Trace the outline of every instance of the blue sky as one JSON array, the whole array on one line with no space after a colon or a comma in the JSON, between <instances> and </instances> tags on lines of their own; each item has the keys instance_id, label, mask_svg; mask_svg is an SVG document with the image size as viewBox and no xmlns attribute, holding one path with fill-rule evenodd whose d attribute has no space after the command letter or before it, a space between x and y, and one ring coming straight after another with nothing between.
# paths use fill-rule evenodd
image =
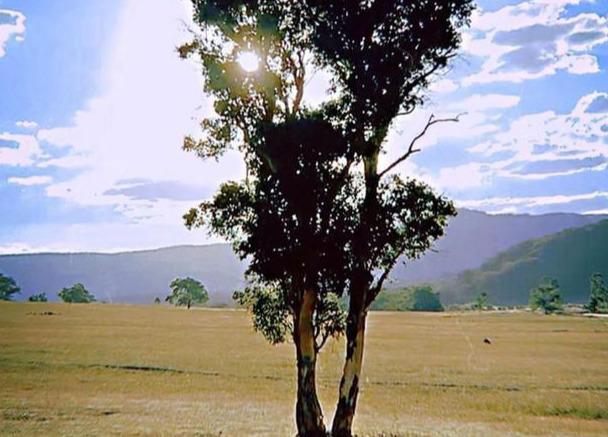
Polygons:
<instances>
[{"instance_id":1,"label":"blue sky","mask_svg":"<svg viewBox=\"0 0 608 437\"><path fill-rule=\"evenodd\" d=\"M230 153L218 163L204 162L180 150L183 135L197 133L197 120L212 113L210 101L202 95L199 67L178 59L174 47L188 38L186 28L189 19L188 2L157 0L96 0L0 0L0 252L51 251L108 251L211 242L205 232L186 232L180 216L190 207L211 195L222 181L242 177L244 169L237 153ZM584 0L483 0L465 37L462 52L450 71L436 79L424 108L396 122L389 139L385 161L398 154L431 115L444 116L465 112L459 124L439 125L422 141L423 151L399 169L402 174L422 178L461 205L494 213L542 213L553 212L608 213L608 2ZM311 105L322 99L328 82L321 71L310 82L307 92Z\"/></svg>"}]
</instances>

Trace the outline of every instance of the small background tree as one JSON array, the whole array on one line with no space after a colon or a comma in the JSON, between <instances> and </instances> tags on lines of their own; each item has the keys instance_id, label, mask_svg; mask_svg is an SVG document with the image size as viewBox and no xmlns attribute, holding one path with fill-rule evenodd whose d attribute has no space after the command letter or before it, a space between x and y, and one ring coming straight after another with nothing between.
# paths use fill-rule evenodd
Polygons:
<instances>
[{"instance_id":1,"label":"small background tree","mask_svg":"<svg viewBox=\"0 0 608 437\"><path fill-rule=\"evenodd\" d=\"M408 300L408 309L411 311L418 311L439 312L444 310L438 293L434 292L430 285L426 285L413 288L410 293Z\"/></svg>"},{"instance_id":2,"label":"small background tree","mask_svg":"<svg viewBox=\"0 0 608 437\"><path fill-rule=\"evenodd\" d=\"M538 286L530 291L530 307L534 310L541 310L546 314L554 313L560 311L563 306L558 281L551 278L545 278Z\"/></svg>"},{"instance_id":3,"label":"small background tree","mask_svg":"<svg viewBox=\"0 0 608 437\"><path fill-rule=\"evenodd\" d=\"M64 302L69 303L90 303L96 301L95 296L88 291L82 283L78 283L68 288L64 288L57 294Z\"/></svg>"},{"instance_id":4,"label":"small background tree","mask_svg":"<svg viewBox=\"0 0 608 437\"><path fill-rule=\"evenodd\" d=\"M193 304L203 305L208 301L209 297L208 293L203 284L196 280L188 277L189 278L177 278L171 282L170 286L172 293L164 300L176 306L187 306L188 310Z\"/></svg>"},{"instance_id":5,"label":"small background tree","mask_svg":"<svg viewBox=\"0 0 608 437\"><path fill-rule=\"evenodd\" d=\"M161 301L159 297L155 297L154 302L154 304L160 304L161 302Z\"/></svg>"},{"instance_id":6,"label":"small background tree","mask_svg":"<svg viewBox=\"0 0 608 437\"><path fill-rule=\"evenodd\" d=\"M480 311L485 309L488 308L489 304L489 297L487 293L483 292L473 301L472 308L476 310L480 310Z\"/></svg>"},{"instance_id":7,"label":"small background tree","mask_svg":"<svg viewBox=\"0 0 608 437\"><path fill-rule=\"evenodd\" d=\"M6 276L0 273L0 300L8 301L12 300L12 295L20 293L20 289L17 285L16 282L13 278Z\"/></svg>"},{"instance_id":8,"label":"small background tree","mask_svg":"<svg viewBox=\"0 0 608 437\"><path fill-rule=\"evenodd\" d=\"M593 313L608 313L608 288L605 284L602 273L593 273L590 279L590 299L586 309Z\"/></svg>"},{"instance_id":9,"label":"small background tree","mask_svg":"<svg viewBox=\"0 0 608 437\"><path fill-rule=\"evenodd\" d=\"M40 293L30 296L28 299L29 302L47 302L48 300L46 293Z\"/></svg>"}]
</instances>

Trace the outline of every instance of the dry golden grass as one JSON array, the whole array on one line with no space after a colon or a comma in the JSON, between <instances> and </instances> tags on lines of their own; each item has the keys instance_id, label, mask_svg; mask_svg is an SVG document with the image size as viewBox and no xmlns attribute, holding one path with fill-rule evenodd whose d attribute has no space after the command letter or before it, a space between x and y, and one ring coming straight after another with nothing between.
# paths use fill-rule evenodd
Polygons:
<instances>
[{"instance_id":1,"label":"dry golden grass","mask_svg":"<svg viewBox=\"0 0 608 437\"><path fill-rule=\"evenodd\" d=\"M94 435L294 436L293 414L294 392L294 353L291 345L269 346L262 337L252 332L244 311L187 310L156 306L81 305L0 303L0 433L22 435ZM363 384L355 427L360 436L453 435L608 435L608 326L605 320L523 314L449 314L373 313L370 317ZM343 345L338 341L325 347L320 364L320 391L326 414L331 416L336 396ZM492 337L493 345L483 345L483 337ZM39 315L50 310L55 315Z\"/></svg>"}]
</instances>

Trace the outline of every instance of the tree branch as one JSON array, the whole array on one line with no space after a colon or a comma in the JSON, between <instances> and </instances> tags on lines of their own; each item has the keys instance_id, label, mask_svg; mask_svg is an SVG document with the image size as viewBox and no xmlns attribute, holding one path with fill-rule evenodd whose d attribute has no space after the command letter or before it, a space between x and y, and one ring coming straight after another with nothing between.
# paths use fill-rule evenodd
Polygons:
<instances>
[{"instance_id":1,"label":"tree branch","mask_svg":"<svg viewBox=\"0 0 608 437\"><path fill-rule=\"evenodd\" d=\"M424 128L410 143L407 151L391 164L387 168L380 172L378 177L381 178L397 166L402 162L406 160L412 155L416 153L422 150L416 147L417 142L423 137L425 136L429 129L431 127L436 124L450 122L459 122L461 114L451 118L435 118L433 113L429 118Z\"/></svg>"}]
</instances>

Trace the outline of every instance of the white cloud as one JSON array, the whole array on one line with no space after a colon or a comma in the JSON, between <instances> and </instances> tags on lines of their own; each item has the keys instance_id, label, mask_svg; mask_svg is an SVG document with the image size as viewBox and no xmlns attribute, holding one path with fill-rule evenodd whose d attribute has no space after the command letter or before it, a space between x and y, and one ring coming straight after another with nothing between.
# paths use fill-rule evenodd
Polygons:
<instances>
[{"instance_id":1,"label":"white cloud","mask_svg":"<svg viewBox=\"0 0 608 437\"><path fill-rule=\"evenodd\" d=\"M47 185L53 182L52 177L48 176L30 176L28 177L9 177L7 180L8 183L17 185L26 186L30 186Z\"/></svg>"},{"instance_id":2,"label":"white cloud","mask_svg":"<svg viewBox=\"0 0 608 437\"><path fill-rule=\"evenodd\" d=\"M430 86L429 90L434 93L441 94L447 94L451 93L455 91L459 88L458 84L454 81L449 79L442 79L434 81Z\"/></svg>"},{"instance_id":3,"label":"white cloud","mask_svg":"<svg viewBox=\"0 0 608 437\"><path fill-rule=\"evenodd\" d=\"M595 192L571 195L538 196L528 197L496 197L477 200L459 201L457 202L460 207L479 209L496 208L496 207L505 208L509 207L511 208L520 207L531 208L549 206L563 205L576 202L595 200L608 200L608 191L595 191Z\"/></svg>"},{"instance_id":4,"label":"white cloud","mask_svg":"<svg viewBox=\"0 0 608 437\"><path fill-rule=\"evenodd\" d=\"M604 209L594 210L584 211L583 214L586 215L608 215L608 208Z\"/></svg>"},{"instance_id":5,"label":"white cloud","mask_svg":"<svg viewBox=\"0 0 608 437\"><path fill-rule=\"evenodd\" d=\"M583 13L570 17L565 16L567 6L581 3L581 0L529 0L491 12L480 12L475 14L472 23L472 27L464 39L464 51L483 60L481 70L462 80L464 85L499 82L520 82L556 74L560 70L576 75L600 72L597 58L589 53L594 48L608 41L608 17L601 17L596 14Z\"/></svg>"},{"instance_id":6,"label":"white cloud","mask_svg":"<svg viewBox=\"0 0 608 437\"><path fill-rule=\"evenodd\" d=\"M60 167L81 169L74 178L47 186L47 195L86 206L108 206L131 220L149 223L171 223L177 228L182 226L181 215L197 201L183 199L177 191L174 199L137 198L114 189L124 180L140 179L149 182L148 191L163 182L179 181L184 187L192 187L211 195L222 180L239 178L244 175L244 166L238 153L228 153L220 165L214 162L203 162L194 155L181 151L184 135L198 132L198 119L210 111L210 100L203 98L200 73L197 66L179 59L174 47L188 38L182 21L188 21L185 9L178 3L155 0L144 3L137 0L128 0L125 5L115 33L109 45L112 49L103 67L104 91L75 114L72 125L39 131L38 138L54 145L66 147L67 153L38 163L39 167Z\"/></svg>"},{"instance_id":7,"label":"white cloud","mask_svg":"<svg viewBox=\"0 0 608 437\"><path fill-rule=\"evenodd\" d=\"M25 129L35 129L38 127L38 123L37 123L33 121L25 120L21 120L23 121L18 121L14 124L18 127Z\"/></svg>"},{"instance_id":8,"label":"white cloud","mask_svg":"<svg viewBox=\"0 0 608 437\"><path fill-rule=\"evenodd\" d=\"M22 135L5 132L0 134L0 166L4 165L9 166L29 166L33 164L36 158L44 156L35 137L31 135Z\"/></svg>"},{"instance_id":9,"label":"white cloud","mask_svg":"<svg viewBox=\"0 0 608 437\"><path fill-rule=\"evenodd\" d=\"M521 96L497 94L487 94L483 95L475 94L461 101L451 103L447 108L454 110L461 110L475 112L483 112L494 109L505 109L517 106L521 100Z\"/></svg>"},{"instance_id":10,"label":"white cloud","mask_svg":"<svg viewBox=\"0 0 608 437\"><path fill-rule=\"evenodd\" d=\"M484 164L474 163L470 163L453 167L440 168L438 176L430 181L431 184L442 191L449 190L452 192L457 192L479 187L488 183L489 177Z\"/></svg>"},{"instance_id":11,"label":"white cloud","mask_svg":"<svg viewBox=\"0 0 608 437\"><path fill-rule=\"evenodd\" d=\"M570 114L558 114L553 111L524 115L512 121L507 128L495 133L485 141L468 149L470 153L475 154L489 162L484 170L493 177L504 177L522 179L538 180L587 172L596 172L605 171L608 167L608 93L592 93L581 98Z\"/></svg>"},{"instance_id":12,"label":"white cloud","mask_svg":"<svg viewBox=\"0 0 608 437\"><path fill-rule=\"evenodd\" d=\"M5 22L0 22L0 59L6 55L6 45L13 36L19 42L23 41L23 35L25 32L25 23L26 17L21 12L7 9L0 9L0 17L7 17L11 21Z\"/></svg>"}]
</instances>

